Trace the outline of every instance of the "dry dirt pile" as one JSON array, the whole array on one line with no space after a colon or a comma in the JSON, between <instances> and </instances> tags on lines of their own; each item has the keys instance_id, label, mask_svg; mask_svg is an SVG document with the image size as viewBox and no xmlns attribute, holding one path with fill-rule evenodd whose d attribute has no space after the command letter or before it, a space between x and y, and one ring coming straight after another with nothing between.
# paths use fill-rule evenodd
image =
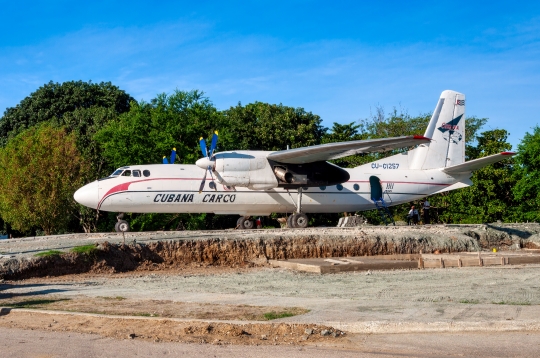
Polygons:
<instances>
[{"instance_id":1,"label":"dry dirt pile","mask_svg":"<svg viewBox=\"0 0 540 358\"><path fill-rule=\"evenodd\" d=\"M135 318L124 318L93 315L64 314L14 310L0 314L0 326L8 328L37 329L47 331L89 333L117 339L142 339L155 341L224 344L266 345L283 344L312 344L318 342L325 342L334 341L345 336L344 332L327 326L311 324L273 323L248 323L244 324L191 321L179 321L171 319Z\"/></svg>"},{"instance_id":2,"label":"dry dirt pile","mask_svg":"<svg viewBox=\"0 0 540 358\"><path fill-rule=\"evenodd\" d=\"M173 234L163 241L133 242L127 245L104 242L95 245L97 250L91 254L68 253L39 258L21 258L1 259L0 264L0 276L6 279L22 279L32 277L54 276L72 273L93 272L125 272L139 269L154 270L194 265L236 267L263 265L270 259L314 258L400 254L439 252L477 251L494 247L501 249L540 248L540 226L536 224L494 225L487 224L466 226L364 227L351 230L323 229L237 232L237 234L213 232L193 238L186 238L185 231L180 238L175 238Z\"/></svg>"}]
</instances>

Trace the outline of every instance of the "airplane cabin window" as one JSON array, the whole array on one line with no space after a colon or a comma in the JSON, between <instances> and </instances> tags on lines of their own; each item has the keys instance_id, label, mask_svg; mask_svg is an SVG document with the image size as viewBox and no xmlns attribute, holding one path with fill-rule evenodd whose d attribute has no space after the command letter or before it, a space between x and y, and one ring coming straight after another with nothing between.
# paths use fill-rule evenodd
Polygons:
<instances>
[{"instance_id":1,"label":"airplane cabin window","mask_svg":"<svg viewBox=\"0 0 540 358\"><path fill-rule=\"evenodd\" d=\"M140 170L134 170L133 173L133 177L141 177L141 173Z\"/></svg>"},{"instance_id":2,"label":"airplane cabin window","mask_svg":"<svg viewBox=\"0 0 540 358\"><path fill-rule=\"evenodd\" d=\"M353 187L355 191L358 191L360 187L359 186L358 184L354 184Z\"/></svg>"},{"instance_id":3,"label":"airplane cabin window","mask_svg":"<svg viewBox=\"0 0 540 358\"><path fill-rule=\"evenodd\" d=\"M335 186L337 187L336 188L340 191L344 190L343 189L343 185L339 184Z\"/></svg>"},{"instance_id":4,"label":"airplane cabin window","mask_svg":"<svg viewBox=\"0 0 540 358\"><path fill-rule=\"evenodd\" d=\"M122 176L131 176L131 170L125 170L122 174Z\"/></svg>"},{"instance_id":5,"label":"airplane cabin window","mask_svg":"<svg viewBox=\"0 0 540 358\"><path fill-rule=\"evenodd\" d=\"M209 185L210 189L216 189L216 186L214 182L210 182Z\"/></svg>"},{"instance_id":6,"label":"airplane cabin window","mask_svg":"<svg viewBox=\"0 0 540 358\"><path fill-rule=\"evenodd\" d=\"M320 190L326 190L326 186L320 186Z\"/></svg>"},{"instance_id":7,"label":"airplane cabin window","mask_svg":"<svg viewBox=\"0 0 540 358\"><path fill-rule=\"evenodd\" d=\"M143 170L143 174L145 177L149 177L150 175L150 171L148 170Z\"/></svg>"}]
</instances>

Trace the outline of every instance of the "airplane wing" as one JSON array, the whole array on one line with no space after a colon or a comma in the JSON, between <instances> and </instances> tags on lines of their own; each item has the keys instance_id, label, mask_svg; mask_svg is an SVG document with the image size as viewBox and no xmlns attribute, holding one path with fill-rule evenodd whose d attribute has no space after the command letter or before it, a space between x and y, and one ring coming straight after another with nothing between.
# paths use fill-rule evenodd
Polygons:
<instances>
[{"instance_id":1,"label":"airplane wing","mask_svg":"<svg viewBox=\"0 0 540 358\"><path fill-rule=\"evenodd\" d=\"M292 164L302 164L321 161L325 161L362 153L382 152L398 148L407 147L429 142L429 138L414 135L416 136L408 136L389 138L353 141L324 144L287 150L278 151L270 153L267 158L277 162Z\"/></svg>"},{"instance_id":2,"label":"airplane wing","mask_svg":"<svg viewBox=\"0 0 540 358\"><path fill-rule=\"evenodd\" d=\"M471 172L479 169L489 164L495 163L502 160L511 157L517 153L511 152L504 152L496 154L476 159L442 169L442 171L448 174L457 174Z\"/></svg>"}]
</instances>

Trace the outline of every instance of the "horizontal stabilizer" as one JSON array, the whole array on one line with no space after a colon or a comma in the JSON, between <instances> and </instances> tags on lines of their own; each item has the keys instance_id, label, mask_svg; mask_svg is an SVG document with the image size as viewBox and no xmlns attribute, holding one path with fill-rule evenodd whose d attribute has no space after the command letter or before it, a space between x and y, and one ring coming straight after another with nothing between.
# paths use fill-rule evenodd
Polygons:
<instances>
[{"instance_id":1,"label":"horizontal stabilizer","mask_svg":"<svg viewBox=\"0 0 540 358\"><path fill-rule=\"evenodd\" d=\"M336 159L352 155L365 153L382 152L394 149L407 147L429 142L431 140L423 136L404 136L400 137L376 139L331 143L274 152L270 153L267 158L277 162L292 164L301 164Z\"/></svg>"},{"instance_id":2,"label":"horizontal stabilizer","mask_svg":"<svg viewBox=\"0 0 540 358\"><path fill-rule=\"evenodd\" d=\"M511 152L503 152L496 154L476 159L456 165L444 168L442 171L448 174L458 174L471 172L482 168L488 165L511 157L517 153Z\"/></svg>"},{"instance_id":3,"label":"horizontal stabilizer","mask_svg":"<svg viewBox=\"0 0 540 358\"><path fill-rule=\"evenodd\" d=\"M473 182L469 179L465 179L463 180L458 182L454 184L444 188L429 195L432 195L441 193L454 190L468 187L473 185Z\"/></svg>"}]
</instances>

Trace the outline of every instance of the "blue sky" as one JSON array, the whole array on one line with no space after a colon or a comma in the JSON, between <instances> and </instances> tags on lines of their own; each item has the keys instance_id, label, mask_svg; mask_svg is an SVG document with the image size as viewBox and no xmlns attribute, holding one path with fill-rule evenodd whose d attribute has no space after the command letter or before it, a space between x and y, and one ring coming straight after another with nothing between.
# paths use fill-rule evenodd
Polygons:
<instances>
[{"instance_id":1,"label":"blue sky","mask_svg":"<svg viewBox=\"0 0 540 358\"><path fill-rule=\"evenodd\" d=\"M540 122L540 3L515 1L453 2L388 1L384 2L291 0L285 1L92 1L85 4L71 1L0 1L3 15L0 30L0 110L13 106L46 82L76 80L109 81L125 90L138 100L151 100L157 93L196 89L203 90L220 110L238 104L260 101L304 108L321 116L329 128L333 122L346 123L369 117L377 105L389 112L396 106L414 115L432 111L441 91L452 88L467 95L467 114L490 118L485 129L504 128L510 132L510 141L515 147L525 133Z\"/></svg>"}]
</instances>

